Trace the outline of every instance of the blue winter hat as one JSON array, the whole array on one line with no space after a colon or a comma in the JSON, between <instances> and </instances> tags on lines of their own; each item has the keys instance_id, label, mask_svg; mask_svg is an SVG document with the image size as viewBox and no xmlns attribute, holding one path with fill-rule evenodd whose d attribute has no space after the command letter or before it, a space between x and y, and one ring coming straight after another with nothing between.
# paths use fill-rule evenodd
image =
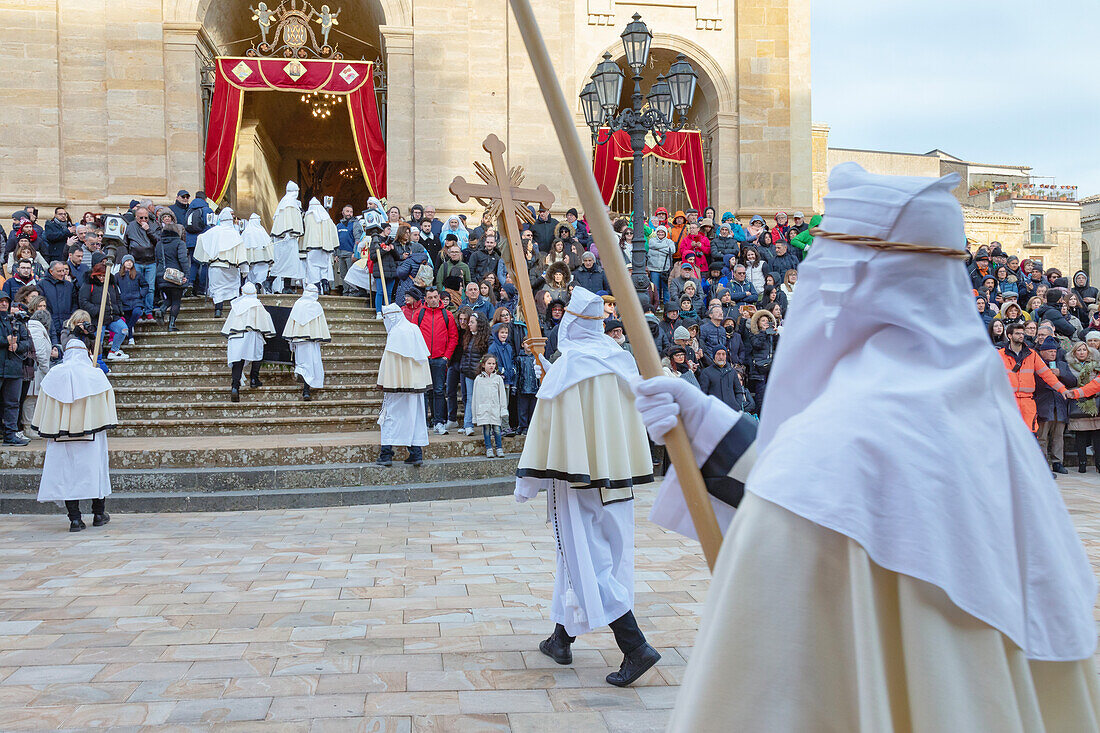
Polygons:
<instances>
[{"instance_id":1,"label":"blue winter hat","mask_svg":"<svg viewBox=\"0 0 1100 733\"><path fill-rule=\"evenodd\" d=\"M1053 336L1048 336L1042 343L1039 347L1039 351L1050 350L1057 350L1060 348L1060 344Z\"/></svg>"},{"instance_id":2,"label":"blue winter hat","mask_svg":"<svg viewBox=\"0 0 1100 733\"><path fill-rule=\"evenodd\" d=\"M735 219L734 215L730 212L727 211L722 214L721 221L722 222L730 221Z\"/></svg>"}]
</instances>

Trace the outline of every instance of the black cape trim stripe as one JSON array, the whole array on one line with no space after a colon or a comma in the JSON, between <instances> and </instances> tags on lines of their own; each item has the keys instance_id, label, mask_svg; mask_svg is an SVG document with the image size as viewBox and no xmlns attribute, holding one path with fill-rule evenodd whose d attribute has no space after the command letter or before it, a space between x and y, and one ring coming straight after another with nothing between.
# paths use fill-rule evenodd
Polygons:
<instances>
[{"instance_id":1,"label":"black cape trim stripe","mask_svg":"<svg viewBox=\"0 0 1100 733\"><path fill-rule=\"evenodd\" d=\"M564 481L573 484L572 488L581 489L596 489L605 488L609 489L628 488L641 484L651 483L654 479L652 474L644 475L623 479L614 479L600 478L593 480L589 474L576 474L544 469L523 468L516 470L516 477L521 478L554 479Z\"/></svg>"},{"instance_id":2,"label":"black cape trim stripe","mask_svg":"<svg viewBox=\"0 0 1100 733\"><path fill-rule=\"evenodd\" d=\"M63 430L56 433L46 433L37 426L32 424L31 427L42 437L60 440L69 439L76 439L94 435L96 433L103 431L117 428L117 424L109 424L89 430L76 433L72 433Z\"/></svg>"},{"instance_id":3,"label":"black cape trim stripe","mask_svg":"<svg viewBox=\"0 0 1100 733\"><path fill-rule=\"evenodd\" d=\"M248 327L244 329L230 329L229 333L222 332L222 335L227 338L231 338L234 336L243 335L249 332L258 333L266 339L275 335L275 331L267 332L263 332L251 327Z\"/></svg>"},{"instance_id":4,"label":"black cape trim stripe","mask_svg":"<svg viewBox=\"0 0 1100 733\"><path fill-rule=\"evenodd\" d=\"M296 337L283 337L290 343L306 343L310 342L325 343L331 342L331 338L318 338Z\"/></svg>"},{"instance_id":5,"label":"black cape trim stripe","mask_svg":"<svg viewBox=\"0 0 1100 733\"><path fill-rule=\"evenodd\" d=\"M381 387L382 392L387 393L427 393L431 388L430 386L423 388L397 388Z\"/></svg>"},{"instance_id":6,"label":"black cape trim stripe","mask_svg":"<svg viewBox=\"0 0 1100 733\"><path fill-rule=\"evenodd\" d=\"M738 506L744 494L744 483L729 476L729 472L745 452L749 450L756 438L758 424L746 415L742 415L721 440L702 467L701 471L708 491L713 497L733 507Z\"/></svg>"}]
</instances>

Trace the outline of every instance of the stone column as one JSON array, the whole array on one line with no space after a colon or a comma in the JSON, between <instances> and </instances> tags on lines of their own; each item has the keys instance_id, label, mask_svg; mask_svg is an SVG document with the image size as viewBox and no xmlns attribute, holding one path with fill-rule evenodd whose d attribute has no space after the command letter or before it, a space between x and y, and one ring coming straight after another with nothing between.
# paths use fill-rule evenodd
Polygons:
<instances>
[{"instance_id":1,"label":"stone column","mask_svg":"<svg viewBox=\"0 0 1100 733\"><path fill-rule=\"evenodd\" d=\"M712 189L708 195L709 203L717 208L721 206L722 210L718 211L719 217L724 210L736 212L741 208L741 200L739 166L739 127L736 113L720 112L715 114L705 126L711 140L711 179Z\"/></svg>"},{"instance_id":2,"label":"stone column","mask_svg":"<svg viewBox=\"0 0 1100 733\"><path fill-rule=\"evenodd\" d=\"M163 26L164 46L164 77L166 118L168 196L173 199L176 191L182 188L194 193L204 188L203 177L204 129L201 84L203 67L211 62L216 53L214 45L201 23L165 22Z\"/></svg>"},{"instance_id":3,"label":"stone column","mask_svg":"<svg viewBox=\"0 0 1100 733\"><path fill-rule=\"evenodd\" d=\"M398 205L405 214L414 202L415 180L414 167L416 110L415 104L413 54L414 36L412 27L382 25L379 30L383 40L386 57L387 87L386 147L387 159L387 203Z\"/></svg>"}]
</instances>

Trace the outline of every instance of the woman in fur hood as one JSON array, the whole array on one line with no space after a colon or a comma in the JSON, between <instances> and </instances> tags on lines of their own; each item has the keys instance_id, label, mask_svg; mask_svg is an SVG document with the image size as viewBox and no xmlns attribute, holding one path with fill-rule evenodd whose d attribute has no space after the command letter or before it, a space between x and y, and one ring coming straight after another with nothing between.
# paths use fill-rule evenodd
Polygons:
<instances>
[{"instance_id":1,"label":"woman in fur hood","mask_svg":"<svg viewBox=\"0 0 1100 733\"><path fill-rule=\"evenodd\" d=\"M1078 473L1085 473L1087 464L1086 446L1091 444L1093 448L1093 463L1100 472L1100 396L1090 398L1069 401L1069 429L1075 433L1076 450L1078 458ZM1078 380L1078 384L1086 384L1100 374L1100 353L1084 342L1078 342L1067 353L1066 362Z\"/></svg>"}]
</instances>

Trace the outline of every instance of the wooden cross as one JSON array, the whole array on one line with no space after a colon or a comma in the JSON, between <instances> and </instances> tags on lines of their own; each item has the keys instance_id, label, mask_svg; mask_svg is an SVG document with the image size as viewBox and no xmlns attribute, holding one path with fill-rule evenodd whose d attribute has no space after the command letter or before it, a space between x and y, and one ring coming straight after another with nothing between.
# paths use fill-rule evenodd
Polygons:
<instances>
[{"instance_id":1,"label":"wooden cross","mask_svg":"<svg viewBox=\"0 0 1100 733\"><path fill-rule=\"evenodd\" d=\"M547 209L556 199L546 186L541 184L533 189L520 187L524 176L521 168L506 169L504 159L505 145L492 133L483 142L483 148L490 154L491 168L475 161L474 165L484 184L470 183L458 175L448 189L462 204L472 198L488 208L489 215L500 220L500 229L505 232L511 253L512 277L520 296L520 303L528 331L528 339L524 342L538 355L543 355L546 341L541 332L537 310L526 266L520 269L520 263L527 263L521 243L517 219L534 222L525 204L536 203Z\"/></svg>"}]
</instances>

